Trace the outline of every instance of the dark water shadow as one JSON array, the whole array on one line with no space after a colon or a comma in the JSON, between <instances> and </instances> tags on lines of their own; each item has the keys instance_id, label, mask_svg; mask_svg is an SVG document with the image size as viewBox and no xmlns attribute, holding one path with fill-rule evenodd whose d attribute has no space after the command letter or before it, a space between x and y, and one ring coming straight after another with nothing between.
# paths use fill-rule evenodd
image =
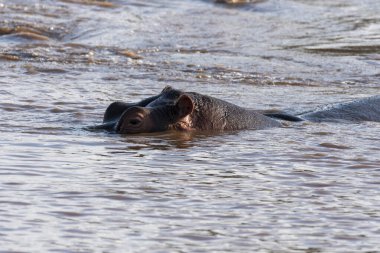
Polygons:
<instances>
[{"instance_id":1,"label":"dark water shadow","mask_svg":"<svg viewBox=\"0 0 380 253\"><path fill-rule=\"evenodd\" d=\"M224 5L230 7L247 7L251 6L255 4L266 2L268 0L214 0L213 2L216 4Z\"/></svg>"},{"instance_id":2,"label":"dark water shadow","mask_svg":"<svg viewBox=\"0 0 380 253\"><path fill-rule=\"evenodd\" d=\"M348 45L339 47L310 47L305 49L306 52L320 54L334 55L343 56L364 55L369 54L376 54L380 52L380 45L374 44L376 45L351 45L353 46Z\"/></svg>"},{"instance_id":3,"label":"dark water shadow","mask_svg":"<svg viewBox=\"0 0 380 253\"><path fill-rule=\"evenodd\" d=\"M215 6L213 7L218 7L231 9L235 9L251 11L265 11L265 10L257 6L260 4L267 2L269 0L201 0L201 1L213 4Z\"/></svg>"}]
</instances>

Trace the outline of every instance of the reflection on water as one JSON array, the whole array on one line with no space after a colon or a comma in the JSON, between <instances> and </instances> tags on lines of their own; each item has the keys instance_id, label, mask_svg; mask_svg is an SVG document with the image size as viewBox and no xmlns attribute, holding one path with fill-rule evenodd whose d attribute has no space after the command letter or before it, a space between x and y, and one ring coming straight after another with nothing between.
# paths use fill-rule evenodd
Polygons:
<instances>
[{"instance_id":1,"label":"reflection on water","mask_svg":"<svg viewBox=\"0 0 380 253\"><path fill-rule=\"evenodd\" d=\"M219 97L239 105L260 110L285 110L292 113L307 111L317 106L379 94L379 18L380 4L377 0L323 1L287 0L248 1L244 4L234 4L230 1L165 1L112 0L108 1L42 1L0 0L0 162L0 249L7 252L53 251L64 252L94 251L163 252L214 251L259 252L377 252L379 237L379 127L378 123L343 124L302 122L289 124L283 128L225 133L198 133L172 132L138 135L120 135L97 131L86 131L84 127L101 123L106 106L114 100L136 101L159 92L166 85Z\"/></svg>"}]
</instances>

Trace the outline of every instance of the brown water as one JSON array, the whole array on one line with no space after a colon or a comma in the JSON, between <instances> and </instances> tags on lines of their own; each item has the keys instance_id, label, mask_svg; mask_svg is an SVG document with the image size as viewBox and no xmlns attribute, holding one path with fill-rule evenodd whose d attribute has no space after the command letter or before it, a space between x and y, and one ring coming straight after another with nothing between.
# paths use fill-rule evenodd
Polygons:
<instances>
[{"instance_id":1,"label":"brown water","mask_svg":"<svg viewBox=\"0 0 380 253\"><path fill-rule=\"evenodd\" d=\"M269 0L240 5L223 5L212 1L180 0L141 1L29 0L0 0L0 190L0 252L335 252L380 252L380 125L376 123L344 124L322 123L294 123L287 127L260 131L244 131L221 134L201 133L167 133L124 136L83 130L84 126L100 123L106 106L114 100L135 101L156 94L166 85L215 96L246 107L258 109L285 109L291 112L301 112L321 105L380 94L380 2L376 0Z\"/></svg>"}]
</instances>

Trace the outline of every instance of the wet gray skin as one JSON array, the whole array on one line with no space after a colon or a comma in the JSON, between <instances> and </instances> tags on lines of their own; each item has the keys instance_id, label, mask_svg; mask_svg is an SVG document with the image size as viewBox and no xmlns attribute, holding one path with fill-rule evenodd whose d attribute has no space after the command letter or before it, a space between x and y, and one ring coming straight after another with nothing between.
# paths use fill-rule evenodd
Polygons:
<instances>
[{"instance_id":1,"label":"wet gray skin","mask_svg":"<svg viewBox=\"0 0 380 253\"><path fill-rule=\"evenodd\" d=\"M159 95L148 98L137 103L133 103L113 102L107 109L104 116L102 128L119 133L132 133L155 132L170 130L182 130L186 131L193 130L213 130L217 131L247 129L262 129L272 127L280 127L281 123L256 111L246 109L219 99L193 92L185 92L166 86Z\"/></svg>"},{"instance_id":2,"label":"wet gray skin","mask_svg":"<svg viewBox=\"0 0 380 253\"><path fill-rule=\"evenodd\" d=\"M295 121L301 121L306 120L314 122L344 122L375 121L380 122L380 96L375 96L350 102L322 107L314 111L304 113L294 116L281 112L271 113L267 113L246 109L219 99L193 92L185 92L166 86L159 95L147 98L137 103L114 102L107 109L104 116L103 123L99 128L118 133L142 133L157 132L169 130L180 130L184 131L197 130L208 130L221 131L230 130L253 129L255 130L283 126L278 120Z\"/></svg>"},{"instance_id":3,"label":"wet gray skin","mask_svg":"<svg viewBox=\"0 0 380 253\"><path fill-rule=\"evenodd\" d=\"M370 97L361 99L345 103L342 103L324 106L313 111L304 113L300 115L303 119L315 122L358 122L367 121L380 122L380 95Z\"/></svg>"}]
</instances>

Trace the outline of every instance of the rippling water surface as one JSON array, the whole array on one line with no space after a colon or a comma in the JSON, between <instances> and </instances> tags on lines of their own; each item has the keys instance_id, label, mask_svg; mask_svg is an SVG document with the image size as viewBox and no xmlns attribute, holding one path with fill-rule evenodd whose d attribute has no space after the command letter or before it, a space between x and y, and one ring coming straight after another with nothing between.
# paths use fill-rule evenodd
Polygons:
<instances>
[{"instance_id":1,"label":"rippling water surface","mask_svg":"<svg viewBox=\"0 0 380 253\"><path fill-rule=\"evenodd\" d=\"M224 4L211 1L158 0L154 1L34 0L0 0L0 234L0 252L330 252L378 252L380 247L380 129L378 123L341 124L325 123L294 123L282 128L217 134L207 133L164 133L127 136L85 131L83 127L99 123L108 104L115 100L134 101L156 94L166 85L210 95L250 108L261 109L284 109L291 112L306 111L317 106L380 94L380 2L376 0L278 0L256 1L245 4Z\"/></svg>"}]
</instances>

